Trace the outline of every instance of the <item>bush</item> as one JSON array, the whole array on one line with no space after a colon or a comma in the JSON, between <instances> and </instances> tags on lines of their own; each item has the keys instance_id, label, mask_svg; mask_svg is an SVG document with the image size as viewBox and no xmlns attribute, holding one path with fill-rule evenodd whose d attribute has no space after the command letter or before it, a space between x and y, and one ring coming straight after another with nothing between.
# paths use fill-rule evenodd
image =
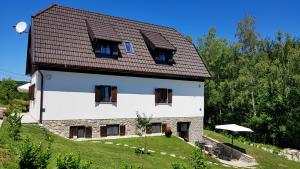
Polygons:
<instances>
[{"instance_id":1,"label":"bush","mask_svg":"<svg viewBox=\"0 0 300 169\"><path fill-rule=\"evenodd\" d=\"M81 160L80 155L75 155L72 153L65 155L59 155L56 161L56 165L57 169L90 169L92 168L91 163L92 162L86 161Z\"/></svg>"},{"instance_id":2,"label":"bush","mask_svg":"<svg viewBox=\"0 0 300 169\"><path fill-rule=\"evenodd\" d=\"M150 154L150 152L149 151L145 151L145 149L143 148L136 148L135 151L135 153L140 155L143 154Z\"/></svg>"},{"instance_id":3,"label":"bush","mask_svg":"<svg viewBox=\"0 0 300 169\"><path fill-rule=\"evenodd\" d=\"M202 151L203 150L197 149L195 149L192 153L192 154L189 158L190 161L192 166L193 166L194 169L206 169L207 167L207 159L205 155Z\"/></svg>"},{"instance_id":4,"label":"bush","mask_svg":"<svg viewBox=\"0 0 300 169\"><path fill-rule=\"evenodd\" d=\"M172 169L186 169L188 168L183 165L184 164L177 163L173 163L172 165Z\"/></svg>"},{"instance_id":5,"label":"bush","mask_svg":"<svg viewBox=\"0 0 300 169\"><path fill-rule=\"evenodd\" d=\"M50 147L49 145L46 149L47 150L43 150L43 147L41 143L40 143L37 145L34 144L27 138L26 137L20 147L19 154L19 165L20 169L32 169L36 168L39 169L43 169L47 168L51 154Z\"/></svg>"},{"instance_id":6,"label":"bush","mask_svg":"<svg viewBox=\"0 0 300 169\"><path fill-rule=\"evenodd\" d=\"M172 132L172 131L170 127L167 127L165 132L165 136L169 138L170 136L171 138Z\"/></svg>"},{"instance_id":7,"label":"bush","mask_svg":"<svg viewBox=\"0 0 300 169\"><path fill-rule=\"evenodd\" d=\"M9 116L8 115L7 121L9 125L8 126L9 136L14 140L18 140L20 136L21 123L22 115L21 117L18 111L18 109L13 109Z\"/></svg>"}]
</instances>

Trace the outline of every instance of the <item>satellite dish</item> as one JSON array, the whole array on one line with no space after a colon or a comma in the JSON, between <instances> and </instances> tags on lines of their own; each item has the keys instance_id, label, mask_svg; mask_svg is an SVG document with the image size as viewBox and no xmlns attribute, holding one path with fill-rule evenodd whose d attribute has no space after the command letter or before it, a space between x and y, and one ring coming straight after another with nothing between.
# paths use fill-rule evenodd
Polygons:
<instances>
[{"instance_id":1,"label":"satellite dish","mask_svg":"<svg viewBox=\"0 0 300 169\"><path fill-rule=\"evenodd\" d=\"M27 26L26 22L22 21L18 23L17 24L15 27L17 33L23 33L25 31Z\"/></svg>"}]
</instances>

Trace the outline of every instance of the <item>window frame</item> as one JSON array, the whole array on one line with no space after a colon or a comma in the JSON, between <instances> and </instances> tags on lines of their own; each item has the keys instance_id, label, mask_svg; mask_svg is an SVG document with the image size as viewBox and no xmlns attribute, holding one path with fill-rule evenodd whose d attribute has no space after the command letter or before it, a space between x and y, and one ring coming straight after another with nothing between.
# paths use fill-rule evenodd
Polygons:
<instances>
[{"instance_id":1,"label":"window frame","mask_svg":"<svg viewBox=\"0 0 300 169\"><path fill-rule=\"evenodd\" d=\"M120 55L118 43L109 41L103 41L97 40L99 41L95 41L93 47L94 52L96 56L96 58L102 58L117 59ZM101 47L104 46L109 46L110 52L109 54L103 53L101 53Z\"/></svg>"},{"instance_id":2,"label":"window frame","mask_svg":"<svg viewBox=\"0 0 300 169\"><path fill-rule=\"evenodd\" d=\"M90 126L79 125L77 126L70 126L69 129L69 138L73 139L74 138L78 139L79 138L92 138L92 127ZM79 137L79 133L81 129L83 133L81 134L84 134ZM71 136L72 134L72 138ZM74 133L71 133L72 132Z\"/></svg>"},{"instance_id":3,"label":"window frame","mask_svg":"<svg viewBox=\"0 0 300 169\"><path fill-rule=\"evenodd\" d=\"M171 93L173 95L173 90L168 88L156 88L155 91L155 98L156 97L157 97L156 95L156 94L160 95L158 97L159 97L157 101L157 98L156 98L155 99L155 103L158 104L172 104L172 98L171 98L172 96L168 95ZM162 96L163 93L165 95L165 99L164 99L160 96ZM162 92L163 91L165 92Z\"/></svg>"},{"instance_id":4,"label":"window frame","mask_svg":"<svg viewBox=\"0 0 300 169\"><path fill-rule=\"evenodd\" d=\"M124 41L124 47L127 54L134 53L134 51L133 44L129 41ZM126 43L129 43L130 47L130 51L127 50Z\"/></svg>"},{"instance_id":5,"label":"window frame","mask_svg":"<svg viewBox=\"0 0 300 169\"><path fill-rule=\"evenodd\" d=\"M117 99L118 91L116 86L104 85L96 85L95 88L95 102L104 103L116 103L117 101ZM110 88L108 89L109 91L108 90L109 97L108 95L109 99L110 100L104 100L106 92L105 93L105 88ZM101 93L98 93L99 92ZM114 93L115 92L117 93ZM99 95L101 96L98 96Z\"/></svg>"}]
</instances>

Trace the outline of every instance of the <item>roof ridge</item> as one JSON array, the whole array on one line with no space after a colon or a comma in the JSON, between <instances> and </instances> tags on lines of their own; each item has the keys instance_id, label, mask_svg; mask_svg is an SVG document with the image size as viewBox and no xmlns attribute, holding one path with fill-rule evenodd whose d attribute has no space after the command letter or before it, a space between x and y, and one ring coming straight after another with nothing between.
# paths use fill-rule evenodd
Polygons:
<instances>
[{"instance_id":1,"label":"roof ridge","mask_svg":"<svg viewBox=\"0 0 300 169\"><path fill-rule=\"evenodd\" d=\"M31 16L33 18L34 18L48 10L56 6L60 6L57 4L51 4L51 5L44 9L38 12Z\"/></svg>"},{"instance_id":2,"label":"roof ridge","mask_svg":"<svg viewBox=\"0 0 300 169\"><path fill-rule=\"evenodd\" d=\"M129 21L133 22L140 23L144 24L149 25L160 27L166 28L177 31L175 28L163 25L155 24L143 21L140 21L132 19L125 18L117 16L115 16L107 14L100 13L92 11L81 9L76 8L72 7L65 6L56 4L55 4L50 7L56 6L72 10L75 10L89 13L105 16L111 17L115 18ZM50 9L48 8L44 10Z\"/></svg>"}]
</instances>

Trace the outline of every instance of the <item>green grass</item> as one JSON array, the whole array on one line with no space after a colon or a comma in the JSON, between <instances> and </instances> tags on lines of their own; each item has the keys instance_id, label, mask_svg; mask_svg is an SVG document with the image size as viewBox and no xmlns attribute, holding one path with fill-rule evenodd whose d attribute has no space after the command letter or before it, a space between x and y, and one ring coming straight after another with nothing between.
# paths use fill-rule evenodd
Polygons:
<instances>
[{"instance_id":1,"label":"green grass","mask_svg":"<svg viewBox=\"0 0 300 169\"><path fill-rule=\"evenodd\" d=\"M245 149L247 154L248 154L255 158L259 164L260 169L261 168L272 169L295 169L300 168L300 163L288 160L275 154L270 153L263 150L243 143L237 140L234 140L234 145L239 147ZM225 143L231 143L231 138L227 137L223 135L212 131L206 130L205 129L204 134L204 135Z\"/></svg>"},{"instance_id":2,"label":"green grass","mask_svg":"<svg viewBox=\"0 0 300 169\"><path fill-rule=\"evenodd\" d=\"M98 166L100 168L111 169L121 169L125 164L136 166L143 166L144 169L155 169L159 168L166 169L171 169L171 164L176 162L189 166L189 161L186 159L182 159L178 156L188 157L194 149L194 147L181 140L176 137L167 138L164 136L147 137L148 144L148 148L157 152L147 155L138 155L134 153L134 149L129 147L133 146L137 147L142 145L143 138L127 138L102 141L84 141L80 142L76 141L72 141L50 133L54 141L52 145L52 151L53 153L48 168L55 168L56 159L59 154L74 153L80 153L81 159L91 161L94 166ZM36 125L23 125L21 134L22 138L29 137L33 142L38 143L40 142L47 143L45 139L46 137L44 130L40 127ZM168 155L160 155L162 151L170 154L174 154L178 157L175 158ZM211 169L226 168L224 167L218 166L211 164ZM115 145L117 143L126 144L130 145L127 147ZM105 144L106 141L113 141L113 145ZM7 159L11 159L12 162L14 158L8 156Z\"/></svg>"}]
</instances>

